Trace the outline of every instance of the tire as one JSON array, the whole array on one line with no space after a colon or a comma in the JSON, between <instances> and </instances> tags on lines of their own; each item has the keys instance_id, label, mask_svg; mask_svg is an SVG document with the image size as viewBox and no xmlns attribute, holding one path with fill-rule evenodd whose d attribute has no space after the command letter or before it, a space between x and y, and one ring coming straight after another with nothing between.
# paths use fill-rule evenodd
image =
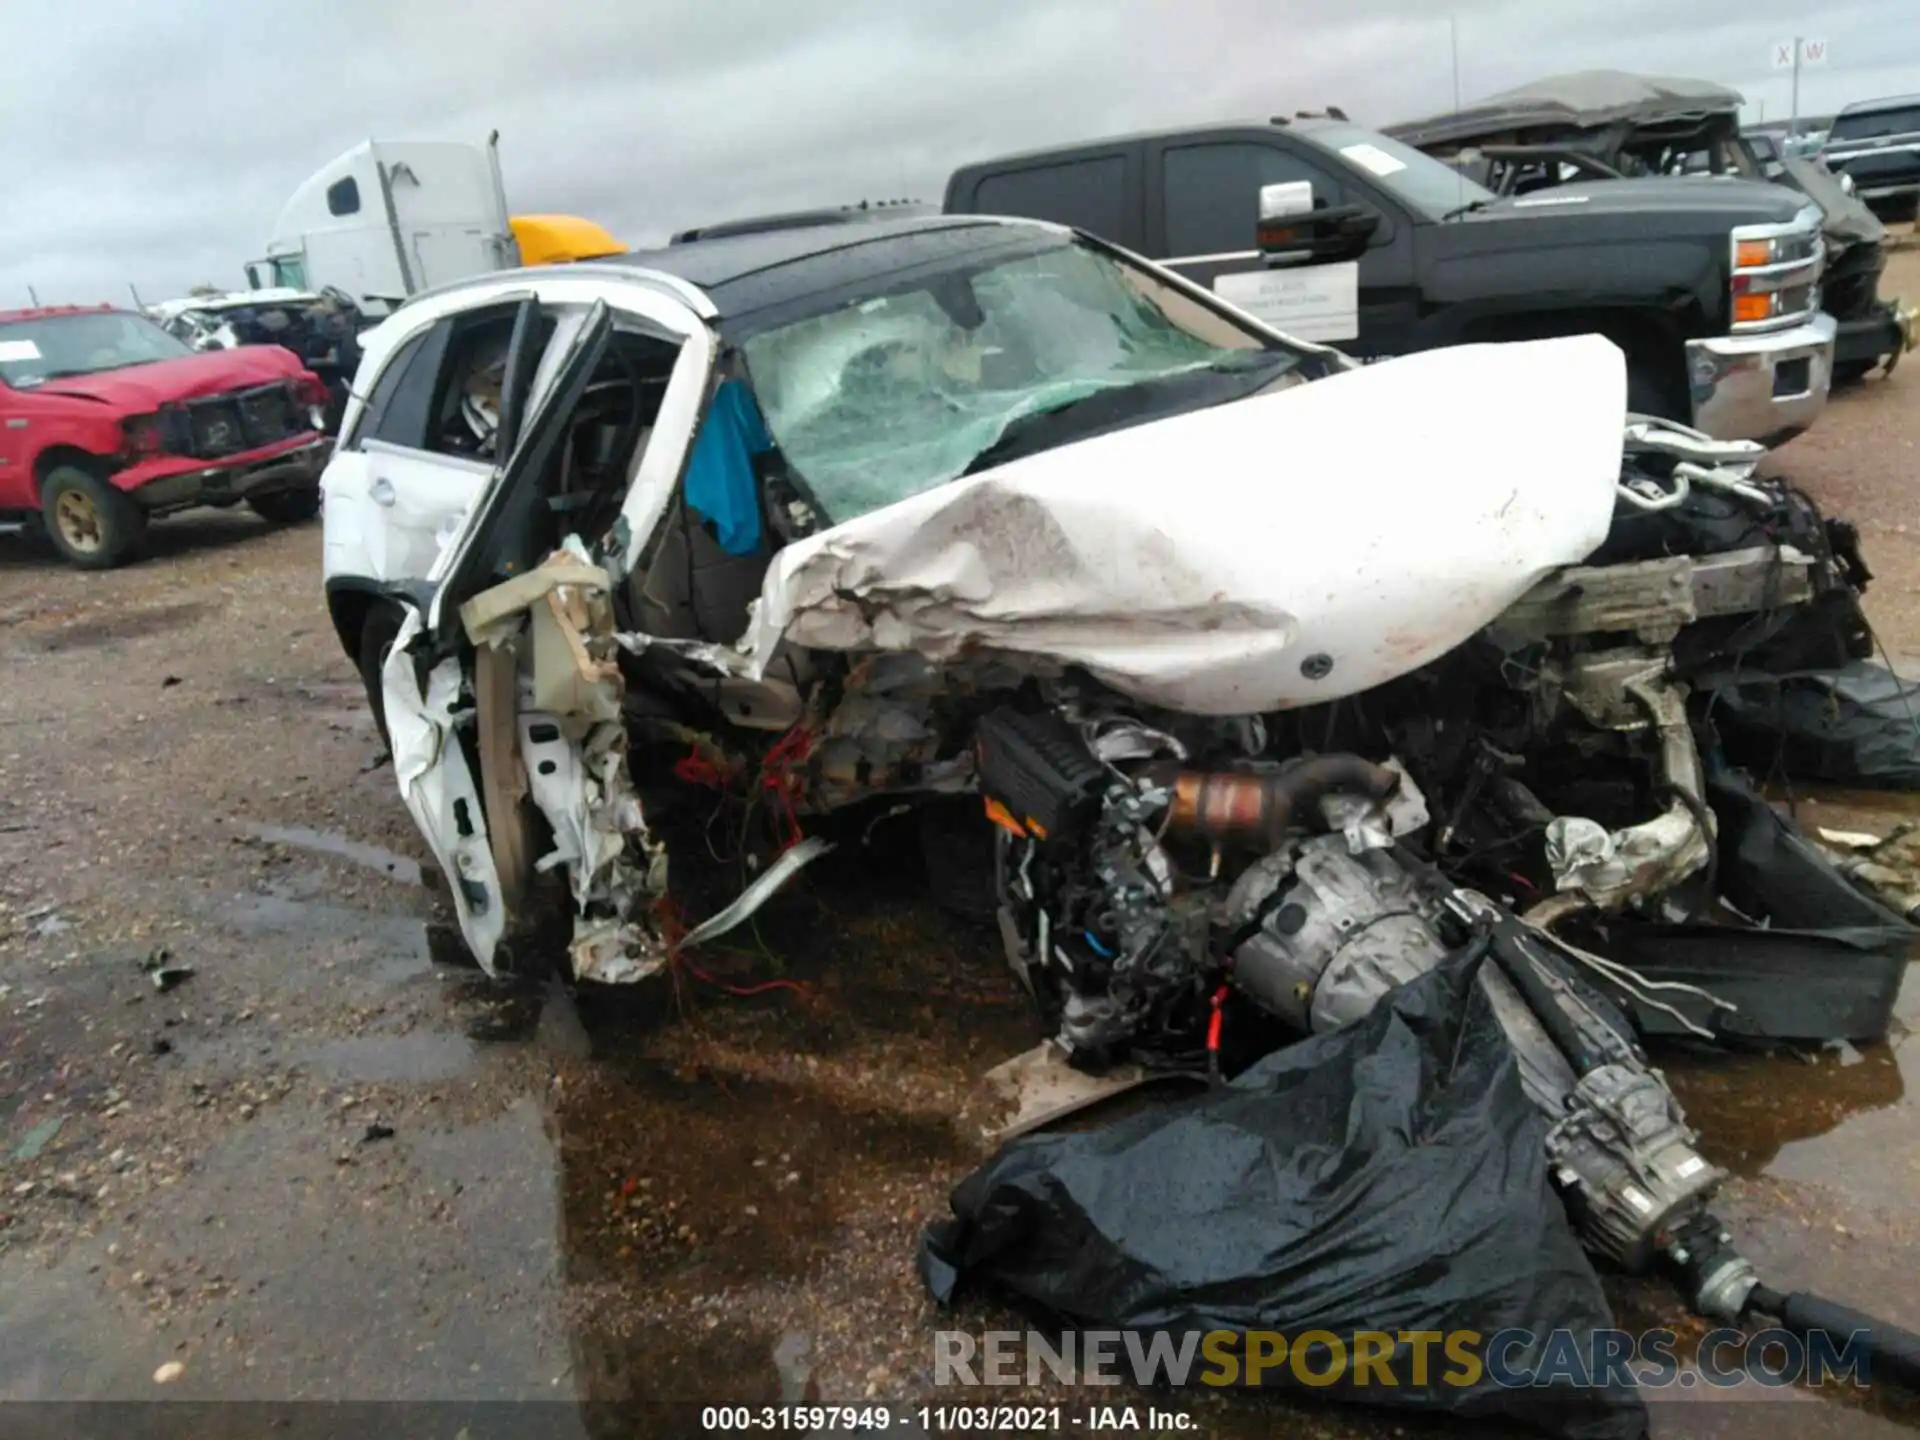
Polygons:
<instances>
[{"instance_id":1,"label":"tire","mask_svg":"<svg viewBox=\"0 0 1920 1440\"><path fill-rule=\"evenodd\" d=\"M999 908L995 831L976 799L937 800L918 808L919 837L929 890L936 904L956 917L975 923L992 923Z\"/></svg>"},{"instance_id":2,"label":"tire","mask_svg":"<svg viewBox=\"0 0 1920 1440\"><path fill-rule=\"evenodd\" d=\"M1864 202L1872 213L1884 223L1903 223L1920 221L1920 195L1884 197Z\"/></svg>"},{"instance_id":3,"label":"tire","mask_svg":"<svg viewBox=\"0 0 1920 1440\"><path fill-rule=\"evenodd\" d=\"M50 556L58 557L60 553L55 546L48 532L43 514L27 511L23 516L23 527L18 537L32 555L43 558Z\"/></svg>"},{"instance_id":4,"label":"tire","mask_svg":"<svg viewBox=\"0 0 1920 1440\"><path fill-rule=\"evenodd\" d=\"M1661 368L1641 363L1630 364L1628 373L1627 408L1628 412L1691 424L1691 402L1684 392Z\"/></svg>"},{"instance_id":5,"label":"tire","mask_svg":"<svg viewBox=\"0 0 1920 1440\"><path fill-rule=\"evenodd\" d=\"M76 466L56 466L42 479L41 490L43 529L60 555L76 568L102 571L120 566L137 553L146 536L147 516L130 497L93 473Z\"/></svg>"},{"instance_id":6,"label":"tire","mask_svg":"<svg viewBox=\"0 0 1920 1440\"><path fill-rule=\"evenodd\" d=\"M246 504L262 519L270 523L284 525L303 523L314 518L321 510L321 491L316 487L279 491L248 498Z\"/></svg>"},{"instance_id":7,"label":"tire","mask_svg":"<svg viewBox=\"0 0 1920 1440\"><path fill-rule=\"evenodd\" d=\"M390 649L404 621L404 612L389 604L376 604L369 611L361 629L358 648L358 666L368 698L368 702L383 746L392 750L384 713L384 698L382 672Z\"/></svg>"}]
</instances>

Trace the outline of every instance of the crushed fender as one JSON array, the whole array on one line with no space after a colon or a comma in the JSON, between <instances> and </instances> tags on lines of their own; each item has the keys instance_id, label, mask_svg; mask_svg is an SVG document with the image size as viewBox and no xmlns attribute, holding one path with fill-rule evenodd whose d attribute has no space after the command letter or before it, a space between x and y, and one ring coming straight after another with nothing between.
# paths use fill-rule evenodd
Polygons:
<instances>
[{"instance_id":1,"label":"crushed fender","mask_svg":"<svg viewBox=\"0 0 1920 1440\"><path fill-rule=\"evenodd\" d=\"M519 778L553 833L554 847L531 866L538 874L565 868L575 909L570 955L576 978L626 984L657 972L667 961L667 945L654 910L667 889L665 851L650 834L627 769L627 741L622 714L624 683L617 661L609 576L589 560L578 537L573 537L537 568L474 596L461 607L461 620L476 648L504 649L515 657L518 712L511 732L512 754L493 757L489 777L502 767ZM510 804L490 809L494 854L503 854L502 830L520 823Z\"/></svg>"}]
</instances>

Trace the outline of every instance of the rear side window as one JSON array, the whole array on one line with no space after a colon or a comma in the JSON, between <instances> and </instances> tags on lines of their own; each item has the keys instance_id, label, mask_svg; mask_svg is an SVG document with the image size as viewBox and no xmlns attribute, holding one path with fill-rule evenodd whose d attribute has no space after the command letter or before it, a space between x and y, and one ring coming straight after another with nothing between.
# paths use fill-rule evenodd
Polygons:
<instances>
[{"instance_id":1,"label":"rear side window","mask_svg":"<svg viewBox=\"0 0 1920 1440\"><path fill-rule=\"evenodd\" d=\"M373 439L413 449L425 448L436 382L446 350L451 323L443 321L406 341L395 353L374 383L352 443L357 447L364 440Z\"/></svg>"},{"instance_id":2,"label":"rear side window","mask_svg":"<svg viewBox=\"0 0 1920 1440\"><path fill-rule=\"evenodd\" d=\"M971 208L977 213L1039 219L1072 226L1121 244L1133 243L1135 226L1127 224L1128 202L1127 169L1125 155L1117 154L992 174L980 181Z\"/></svg>"},{"instance_id":3,"label":"rear side window","mask_svg":"<svg viewBox=\"0 0 1920 1440\"><path fill-rule=\"evenodd\" d=\"M327 205L330 214L337 217L349 216L360 212L360 200L356 179L350 176L331 184L326 193Z\"/></svg>"},{"instance_id":4,"label":"rear side window","mask_svg":"<svg viewBox=\"0 0 1920 1440\"><path fill-rule=\"evenodd\" d=\"M1920 105L1915 105L1840 116L1835 121L1829 136L1830 141L1853 140L1920 132Z\"/></svg>"},{"instance_id":5,"label":"rear side window","mask_svg":"<svg viewBox=\"0 0 1920 1440\"><path fill-rule=\"evenodd\" d=\"M1169 148L1162 155L1162 191L1167 255L1176 258L1246 251L1254 248L1259 215L1259 192L1264 185L1308 180L1315 186L1315 201L1334 206L1344 202L1340 186L1328 173L1276 147L1252 142L1222 142Z\"/></svg>"}]
</instances>

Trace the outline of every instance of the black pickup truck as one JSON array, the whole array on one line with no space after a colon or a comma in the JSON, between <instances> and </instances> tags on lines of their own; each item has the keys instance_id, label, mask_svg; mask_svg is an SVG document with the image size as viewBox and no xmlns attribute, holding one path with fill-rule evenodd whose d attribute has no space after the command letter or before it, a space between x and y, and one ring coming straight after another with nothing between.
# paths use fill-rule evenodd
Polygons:
<instances>
[{"instance_id":1,"label":"black pickup truck","mask_svg":"<svg viewBox=\"0 0 1920 1440\"><path fill-rule=\"evenodd\" d=\"M1824 249L1819 209L1783 187L1737 180L1616 180L1559 186L1546 195L1501 198L1427 154L1329 113L1114 138L976 163L954 172L945 195L947 212L1016 215L1074 225L1169 266L1274 327L1366 360L1452 344L1598 332L1614 340L1628 356L1631 409L1691 423L1719 439L1777 439L1810 426L1828 401L1836 326L1819 308Z\"/></svg>"},{"instance_id":2,"label":"black pickup truck","mask_svg":"<svg viewBox=\"0 0 1920 1440\"><path fill-rule=\"evenodd\" d=\"M1836 117L1819 156L1832 170L1852 177L1861 198L1887 219L1912 220L1920 218L1920 94L1857 102L1842 109Z\"/></svg>"},{"instance_id":3,"label":"black pickup truck","mask_svg":"<svg viewBox=\"0 0 1920 1440\"><path fill-rule=\"evenodd\" d=\"M1822 210L1825 260L1821 283L1821 307L1837 324L1834 383L1856 380L1878 366L1890 373L1914 340L1912 304L1879 293L1887 258L1883 223L1822 162L1795 154L1762 155L1757 146L1771 138L1749 136L1740 130L1742 93L1709 81L1593 69L1547 77L1444 113L1384 127L1385 133L1450 165L1502 195L1531 194L1578 179L1661 176L1763 180L1797 191Z\"/></svg>"}]
</instances>

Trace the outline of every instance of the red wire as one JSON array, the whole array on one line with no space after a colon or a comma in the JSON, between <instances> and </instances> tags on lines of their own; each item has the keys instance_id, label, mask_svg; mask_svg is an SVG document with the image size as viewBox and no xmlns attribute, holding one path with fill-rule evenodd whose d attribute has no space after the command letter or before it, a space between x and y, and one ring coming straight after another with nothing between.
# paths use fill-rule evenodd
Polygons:
<instances>
[{"instance_id":1,"label":"red wire","mask_svg":"<svg viewBox=\"0 0 1920 1440\"><path fill-rule=\"evenodd\" d=\"M799 844L803 837L796 804L804 789L803 778L794 772L810 755L814 737L802 726L796 725L769 747L761 763L760 780L784 832L782 852ZM781 978L739 987L719 980L692 963L681 951L680 942L688 927L671 897L663 897L657 906L667 944L670 969L676 971L682 967L695 978L730 995L744 999L776 990L787 990L805 996L808 992L803 984ZM675 775L684 781L715 789L725 789L734 777L699 752L692 749L673 766Z\"/></svg>"},{"instance_id":2,"label":"red wire","mask_svg":"<svg viewBox=\"0 0 1920 1440\"><path fill-rule=\"evenodd\" d=\"M1211 1013L1207 1029L1206 1048L1210 1054L1217 1055L1221 1047L1223 1024L1223 1004L1229 993L1229 986L1221 985L1214 993L1211 999Z\"/></svg>"},{"instance_id":3,"label":"red wire","mask_svg":"<svg viewBox=\"0 0 1920 1440\"><path fill-rule=\"evenodd\" d=\"M662 897L655 906L667 947L670 974L676 978L682 969L695 978L731 996L747 998L775 990L790 990L805 997L808 993L807 987L796 981L776 979L745 986L737 986L718 980L687 959L681 948L681 940L688 928L676 902L669 897Z\"/></svg>"},{"instance_id":4,"label":"red wire","mask_svg":"<svg viewBox=\"0 0 1920 1440\"><path fill-rule=\"evenodd\" d=\"M810 755L814 737L802 726L796 725L777 740L764 755L761 771L762 783L784 827L783 852L799 844L804 835L797 814L797 802L804 790L803 778L794 772Z\"/></svg>"},{"instance_id":5,"label":"red wire","mask_svg":"<svg viewBox=\"0 0 1920 1440\"><path fill-rule=\"evenodd\" d=\"M785 979L775 979L746 986L736 986L718 980L683 958L677 960L696 978L732 996L746 998L776 990L788 990L804 996L808 993L806 987L798 982Z\"/></svg>"},{"instance_id":6,"label":"red wire","mask_svg":"<svg viewBox=\"0 0 1920 1440\"><path fill-rule=\"evenodd\" d=\"M680 780L714 789L724 789L727 778L715 763L695 752L691 752L673 765L673 772Z\"/></svg>"}]
</instances>

